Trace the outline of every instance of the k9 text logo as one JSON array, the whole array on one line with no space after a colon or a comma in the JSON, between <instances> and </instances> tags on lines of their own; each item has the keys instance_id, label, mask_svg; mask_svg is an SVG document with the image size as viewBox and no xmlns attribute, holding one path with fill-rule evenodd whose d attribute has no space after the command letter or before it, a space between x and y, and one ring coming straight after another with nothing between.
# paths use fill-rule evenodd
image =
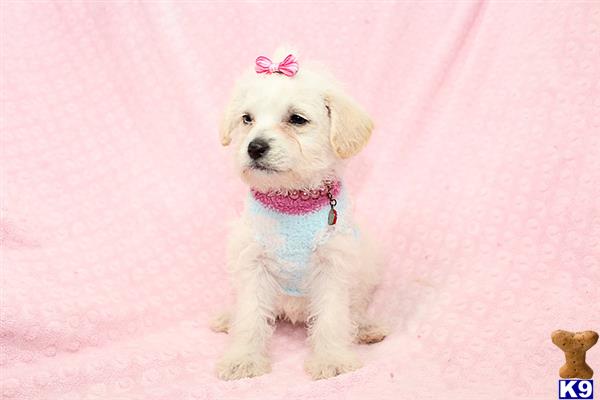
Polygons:
<instances>
[{"instance_id":1,"label":"k9 text logo","mask_svg":"<svg viewBox=\"0 0 600 400\"><path fill-rule=\"evenodd\" d=\"M559 392L559 399L587 399L585 400L593 399L593 380L567 379L569 380L559 380L558 390Z\"/></svg>"}]
</instances>

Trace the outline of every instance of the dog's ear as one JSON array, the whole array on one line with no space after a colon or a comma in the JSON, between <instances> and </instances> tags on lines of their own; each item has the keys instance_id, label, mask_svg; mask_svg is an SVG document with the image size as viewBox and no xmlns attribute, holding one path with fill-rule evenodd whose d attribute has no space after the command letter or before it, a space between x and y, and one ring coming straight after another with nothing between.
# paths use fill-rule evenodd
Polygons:
<instances>
[{"instance_id":1,"label":"dog's ear","mask_svg":"<svg viewBox=\"0 0 600 400\"><path fill-rule=\"evenodd\" d=\"M358 153L367 143L371 135L373 127L373 122L367 113L354 101L344 94L340 93L332 93L325 96L325 101L330 117L330 141L334 151L337 156L343 159L348 158Z\"/></svg>"},{"instance_id":2,"label":"dog's ear","mask_svg":"<svg viewBox=\"0 0 600 400\"><path fill-rule=\"evenodd\" d=\"M236 125L235 117L233 115L232 104L231 100L226 107L221 117L219 128L219 133L220 141L223 146L228 146L231 142L231 134Z\"/></svg>"}]
</instances>

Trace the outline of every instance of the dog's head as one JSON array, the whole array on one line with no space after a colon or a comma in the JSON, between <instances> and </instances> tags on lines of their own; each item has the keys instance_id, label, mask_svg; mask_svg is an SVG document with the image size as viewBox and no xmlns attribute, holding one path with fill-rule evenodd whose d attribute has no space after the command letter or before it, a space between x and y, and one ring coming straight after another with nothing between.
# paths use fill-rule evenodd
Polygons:
<instances>
[{"instance_id":1,"label":"dog's head","mask_svg":"<svg viewBox=\"0 0 600 400\"><path fill-rule=\"evenodd\" d=\"M238 83L224 114L220 129L221 143L225 146L232 144L236 151L235 158L236 166L243 180L251 186L260 190L316 187L325 179L335 178L340 160L348 158L356 154L366 145L373 127L371 119L327 74L302 63L297 74L291 77L278 73L258 74L253 70L246 73ZM278 51L273 60L282 60L289 52Z\"/></svg>"}]
</instances>

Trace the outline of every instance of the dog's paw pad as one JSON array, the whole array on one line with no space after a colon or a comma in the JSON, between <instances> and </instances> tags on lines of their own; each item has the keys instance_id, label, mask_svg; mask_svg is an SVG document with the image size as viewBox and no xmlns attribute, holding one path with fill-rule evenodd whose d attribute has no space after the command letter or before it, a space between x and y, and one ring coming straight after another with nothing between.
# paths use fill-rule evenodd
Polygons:
<instances>
[{"instance_id":1,"label":"dog's paw pad","mask_svg":"<svg viewBox=\"0 0 600 400\"><path fill-rule=\"evenodd\" d=\"M371 344L381 342L389 334L389 330L382 326L369 324L367 325L359 326L356 341L361 344Z\"/></svg>"},{"instance_id":2,"label":"dog's paw pad","mask_svg":"<svg viewBox=\"0 0 600 400\"><path fill-rule=\"evenodd\" d=\"M259 356L242 356L244 357L232 358L225 358L217 364L217 373L218 377L224 380L231 380L254 377L269 373L271 369L269 361L265 357Z\"/></svg>"},{"instance_id":3,"label":"dog's paw pad","mask_svg":"<svg viewBox=\"0 0 600 400\"><path fill-rule=\"evenodd\" d=\"M357 370L362 366L361 362L352 354L345 354L343 355L329 355L325 356L313 355L305 362L305 369L310 376L314 379L326 379L334 377L341 374Z\"/></svg>"}]
</instances>

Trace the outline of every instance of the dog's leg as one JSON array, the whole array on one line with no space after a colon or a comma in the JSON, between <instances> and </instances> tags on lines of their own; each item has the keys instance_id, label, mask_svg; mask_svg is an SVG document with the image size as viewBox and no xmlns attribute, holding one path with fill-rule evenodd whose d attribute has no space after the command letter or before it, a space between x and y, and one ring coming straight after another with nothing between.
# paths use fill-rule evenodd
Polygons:
<instances>
[{"instance_id":1,"label":"dog's leg","mask_svg":"<svg viewBox=\"0 0 600 400\"><path fill-rule=\"evenodd\" d=\"M238 379L257 376L270 372L270 364L267 354L267 343L274 329L274 309L275 287L272 278L263 263L256 261L239 269L235 276L237 281L237 300L230 326L231 342L230 346L217 365L217 373L220 378L226 380Z\"/></svg>"},{"instance_id":2,"label":"dog's leg","mask_svg":"<svg viewBox=\"0 0 600 400\"><path fill-rule=\"evenodd\" d=\"M389 334L389 330L386 325L381 323L378 319L374 319L368 315L368 307L372 300L375 288L380 282L380 275L384 262L379 252L377 247L367 232L362 232L361 243L362 247L360 252L361 260L361 266L358 272L360 277L356 285L351 291L351 311L353 320L357 326L355 342L361 344L370 344L380 342Z\"/></svg>"},{"instance_id":3,"label":"dog's leg","mask_svg":"<svg viewBox=\"0 0 600 400\"><path fill-rule=\"evenodd\" d=\"M312 277L309 292L309 341L312 347L312 352L305 364L305 368L313 379L322 379L332 377L361 368L361 364L351 348L356 331L356 327L351 318L351 303L347 275L351 273L347 267L352 260L342 252L324 248L315 266L315 273Z\"/></svg>"},{"instance_id":4,"label":"dog's leg","mask_svg":"<svg viewBox=\"0 0 600 400\"><path fill-rule=\"evenodd\" d=\"M372 344L382 341L389 333L389 329L383 324L368 316L367 309L372 297L373 288L371 286L363 285L364 286L352 290L351 310L352 318L357 327L355 339L355 342L361 344Z\"/></svg>"}]
</instances>

